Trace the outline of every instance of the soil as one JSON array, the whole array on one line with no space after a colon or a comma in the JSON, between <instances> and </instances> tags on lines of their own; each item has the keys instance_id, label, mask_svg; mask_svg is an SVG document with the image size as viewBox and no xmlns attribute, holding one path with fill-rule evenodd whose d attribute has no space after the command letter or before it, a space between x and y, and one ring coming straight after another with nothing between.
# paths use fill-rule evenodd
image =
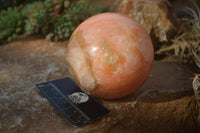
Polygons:
<instances>
[{"instance_id":1,"label":"soil","mask_svg":"<svg viewBox=\"0 0 200 133\"><path fill-rule=\"evenodd\" d=\"M20 132L28 133L66 133L85 132L118 133L122 132L133 133L144 133L148 132L152 133L159 132L200 132L200 123L199 106L193 93L191 82L192 84L193 73L185 67L173 62L155 62L149 78L139 90L131 95L122 99L108 101L100 100L103 104L111 110L111 114L108 116L87 126L78 128L72 127L42 95L36 87L35 84L61 78L69 76L65 59L67 42L51 42L41 38L29 36L23 36L12 43L0 46L0 128L0 133L22 133Z\"/></svg>"}]
</instances>

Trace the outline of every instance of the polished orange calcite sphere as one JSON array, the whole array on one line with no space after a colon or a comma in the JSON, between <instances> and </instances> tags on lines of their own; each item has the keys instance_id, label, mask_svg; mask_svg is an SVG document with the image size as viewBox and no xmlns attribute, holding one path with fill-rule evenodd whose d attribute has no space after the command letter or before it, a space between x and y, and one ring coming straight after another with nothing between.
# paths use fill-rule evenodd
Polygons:
<instances>
[{"instance_id":1,"label":"polished orange calcite sphere","mask_svg":"<svg viewBox=\"0 0 200 133\"><path fill-rule=\"evenodd\" d=\"M67 50L67 54L66 58L68 63L69 71L72 77L80 87L91 94L91 95L105 99L114 99L123 97L137 90L144 82L147 78L151 69L154 57L154 52L152 42L148 34L143 27L139 25L136 21L124 15L116 13L103 13L94 16L88 19L78 26L76 30L73 33L68 43Z\"/></svg>"}]
</instances>

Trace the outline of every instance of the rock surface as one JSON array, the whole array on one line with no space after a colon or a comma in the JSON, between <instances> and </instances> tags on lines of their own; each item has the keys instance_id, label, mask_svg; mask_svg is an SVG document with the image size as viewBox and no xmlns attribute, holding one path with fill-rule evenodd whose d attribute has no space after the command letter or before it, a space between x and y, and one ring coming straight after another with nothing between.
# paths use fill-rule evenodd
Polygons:
<instances>
[{"instance_id":1,"label":"rock surface","mask_svg":"<svg viewBox=\"0 0 200 133\"><path fill-rule=\"evenodd\" d=\"M123 0L119 8L119 12L127 15L133 18L134 19L144 27L151 36L153 40L154 44L159 45L156 43L160 42L158 43L168 42L177 32L180 28L180 23L176 14L176 13L170 3L166 0Z\"/></svg>"},{"instance_id":2,"label":"rock surface","mask_svg":"<svg viewBox=\"0 0 200 133\"><path fill-rule=\"evenodd\" d=\"M88 2L92 4L98 4L109 8L109 11L114 11L114 12L118 10L119 6L119 4L124 0L78 0L81 2Z\"/></svg>"},{"instance_id":3,"label":"rock surface","mask_svg":"<svg viewBox=\"0 0 200 133\"><path fill-rule=\"evenodd\" d=\"M77 133L147 133L145 132L152 133L160 132L167 133L174 133L179 132L183 133L200 132L200 118L198 105L192 90L192 81L190 78L194 76L182 66L171 62L156 62L154 63L152 72L147 81L138 91L129 96L119 100L101 101L103 104L111 110L110 115L86 126L77 128L71 126L43 96L36 87L35 84L38 83L66 77L68 76L67 65L66 66L65 56L66 42L62 43L54 43L41 39L31 38L23 38L11 44L0 46L0 128L0 133L23 133Z\"/></svg>"}]
</instances>

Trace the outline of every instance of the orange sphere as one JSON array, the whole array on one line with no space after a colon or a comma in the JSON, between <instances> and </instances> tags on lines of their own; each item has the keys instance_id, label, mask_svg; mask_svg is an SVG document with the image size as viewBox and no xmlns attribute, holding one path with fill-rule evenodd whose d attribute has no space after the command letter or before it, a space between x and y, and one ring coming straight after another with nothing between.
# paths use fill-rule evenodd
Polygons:
<instances>
[{"instance_id":1,"label":"orange sphere","mask_svg":"<svg viewBox=\"0 0 200 133\"><path fill-rule=\"evenodd\" d=\"M130 18L124 15L116 13L103 13L94 16L88 19L78 26L76 30L73 33L68 43L67 50L67 59L69 71L72 77L80 87L90 93L91 95L105 99L114 99L123 97L137 90L144 82L147 78L151 69L154 57L154 52L152 42L147 32L137 22Z\"/></svg>"}]
</instances>

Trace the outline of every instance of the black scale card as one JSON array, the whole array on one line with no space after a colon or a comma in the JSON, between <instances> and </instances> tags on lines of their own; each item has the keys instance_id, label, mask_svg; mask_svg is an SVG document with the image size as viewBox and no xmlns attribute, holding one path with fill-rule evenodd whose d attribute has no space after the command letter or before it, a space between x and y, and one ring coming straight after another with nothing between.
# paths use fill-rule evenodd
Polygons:
<instances>
[{"instance_id":1,"label":"black scale card","mask_svg":"<svg viewBox=\"0 0 200 133\"><path fill-rule=\"evenodd\" d=\"M62 78L64 79L60 79L43 83L38 84L36 85L51 104L55 106L60 113L74 126L83 126L91 122L108 114L110 111L92 97L81 90L75 83L72 79L68 78Z\"/></svg>"}]
</instances>

